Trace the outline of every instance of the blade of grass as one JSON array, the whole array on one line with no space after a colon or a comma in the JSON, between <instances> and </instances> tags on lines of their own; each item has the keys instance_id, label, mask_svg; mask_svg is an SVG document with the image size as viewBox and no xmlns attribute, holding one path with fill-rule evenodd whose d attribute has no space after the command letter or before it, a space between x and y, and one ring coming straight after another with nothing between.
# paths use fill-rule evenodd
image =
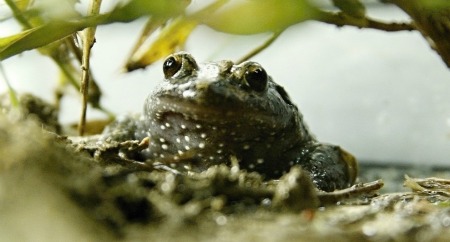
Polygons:
<instances>
[{"instance_id":1,"label":"blade of grass","mask_svg":"<svg viewBox=\"0 0 450 242\"><path fill-rule=\"evenodd\" d=\"M5 71L1 62L0 63L0 71L3 78L7 86L11 104L12 107L19 107L19 102L16 91L13 89L6 75Z\"/></svg>"},{"instance_id":2,"label":"blade of grass","mask_svg":"<svg viewBox=\"0 0 450 242\"><path fill-rule=\"evenodd\" d=\"M261 45L254 49L249 53L242 57L238 60L235 63L239 64L251 58L259 53L265 49L269 46L280 36L283 31L279 31L281 32L274 32L271 37L267 40Z\"/></svg>"}]
</instances>

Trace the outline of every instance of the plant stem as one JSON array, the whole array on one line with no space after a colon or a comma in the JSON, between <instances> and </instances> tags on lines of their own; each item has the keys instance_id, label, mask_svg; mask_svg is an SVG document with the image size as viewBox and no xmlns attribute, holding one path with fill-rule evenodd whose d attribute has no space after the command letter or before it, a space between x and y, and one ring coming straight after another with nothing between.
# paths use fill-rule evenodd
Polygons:
<instances>
[{"instance_id":1,"label":"plant stem","mask_svg":"<svg viewBox=\"0 0 450 242\"><path fill-rule=\"evenodd\" d=\"M81 69L82 69L81 89L80 91L82 95L82 109L78 128L78 132L81 137L84 133L86 122L86 116L88 100L88 96L90 71L90 57L91 49L95 42L95 35L96 27L89 27L84 30L83 41L83 48L82 65ZM96 15L100 12L101 0L92 0L90 7L88 11L88 15Z\"/></svg>"}]
</instances>

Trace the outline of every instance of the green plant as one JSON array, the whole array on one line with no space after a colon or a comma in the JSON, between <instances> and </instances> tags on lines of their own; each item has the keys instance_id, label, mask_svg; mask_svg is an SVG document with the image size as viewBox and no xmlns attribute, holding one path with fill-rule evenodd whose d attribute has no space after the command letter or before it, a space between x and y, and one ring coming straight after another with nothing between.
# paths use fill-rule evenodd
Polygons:
<instances>
[{"instance_id":1,"label":"green plant","mask_svg":"<svg viewBox=\"0 0 450 242\"><path fill-rule=\"evenodd\" d=\"M363 2L356 0L332 0L334 7L320 5L311 0L216 0L196 12L186 12L190 4L190 0L139 0L117 1L115 6L109 11L100 14L101 0L91 0L87 13L81 13L76 10L76 0L53 0L58 6L58 11L51 11L51 8L41 6L30 0L5 0L11 11L13 17L23 26L23 31L17 34L0 38L0 61L25 51L35 49L53 60L65 77L68 83L81 91L83 102L78 133L83 134L86 117L86 110L88 103L93 107L108 112L100 105L101 91L97 85L89 65L90 51L95 42L95 31L98 26L119 22L126 23L142 18L149 19L136 43L126 63L125 70L130 71L145 67L173 52L182 49L192 30L199 25L206 25L218 31L242 35L271 32L272 36L264 43L242 57L239 61L243 61L255 55L266 48L286 29L290 26L311 20L339 26L353 26L359 28L370 28L385 31L419 31L450 68L450 2L446 0L383 0L384 4L395 4L411 17L411 22L393 23L376 20L367 16ZM145 42L157 29L161 30L155 40L148 46Z\"/></svg>"}]
</instances>

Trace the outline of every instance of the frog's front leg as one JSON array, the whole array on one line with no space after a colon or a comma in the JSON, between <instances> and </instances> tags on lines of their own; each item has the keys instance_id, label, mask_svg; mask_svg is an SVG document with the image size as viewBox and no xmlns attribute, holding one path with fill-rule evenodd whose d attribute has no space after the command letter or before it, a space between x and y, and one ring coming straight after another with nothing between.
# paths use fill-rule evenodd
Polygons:
<instances>
[{"instance_id":1,"label":"frog's front leg","mask_svg":"<svg viewBox=\"0 0 450 242\"><path fill-rule=\"evenodd\" d=\"M358 169L356 159L350 154L338 146L316 142L308 142L307 144L303 144L301 150L301 155L297 159L295 163L300 165L311 174L311 177L316 186L323 191L333 191L337 189L343 189L353 185L357 175Z\"/></svg>"},{"instance_id":2,"label":"frog's front leg","mask_svg":"<svg viewBox=\"0 0 450 242\"><path fill-rule=\"evenodd\" d=\"M139 140L145 137L142 135L137 135L143 132L142 124L140 115L128 115L119 117L105 128L101 136L103 141L107 141L109 142L113 141L122 142L130 140ZM137 137L142 136L144 137Z\"/></svg>"}]
</instances>

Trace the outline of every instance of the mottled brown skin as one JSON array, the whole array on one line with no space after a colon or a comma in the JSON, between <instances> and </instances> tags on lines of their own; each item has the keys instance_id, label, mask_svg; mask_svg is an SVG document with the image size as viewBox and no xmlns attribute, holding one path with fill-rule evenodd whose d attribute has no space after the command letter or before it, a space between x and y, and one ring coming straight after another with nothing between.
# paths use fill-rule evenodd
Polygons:
<instances>
[{"instance_id":1,"label":"mottled brown skin","mask_svg":"<svg viewBox=\"0 0 450 242\"><path fill-rule=\"evenodd\" d=\"M184 51L169 56L165 61L163 68L165 79L148 98L145 103L143 116L138 119L127 118L117 123L108 129L104 135L109 137L111 133L121 134L119 139L137 139L150 138L149 148L142 152L142 157L149 162L159 162L167 164L176 169L203 170L214 164L230 163L232 157L237 158L240 168L261 173L267 178L278 178L294 165L300 165L311 174L312 179L319 189L326 191L345 188L353 184L357 173L357 165L354 157L335 145L319 143L309 132L297 108L291 101L286 91L272 80L258 63L250 62L235 65L230 61L225 61L197 64L193 57Z\"/></svg>"}]
</instances>

